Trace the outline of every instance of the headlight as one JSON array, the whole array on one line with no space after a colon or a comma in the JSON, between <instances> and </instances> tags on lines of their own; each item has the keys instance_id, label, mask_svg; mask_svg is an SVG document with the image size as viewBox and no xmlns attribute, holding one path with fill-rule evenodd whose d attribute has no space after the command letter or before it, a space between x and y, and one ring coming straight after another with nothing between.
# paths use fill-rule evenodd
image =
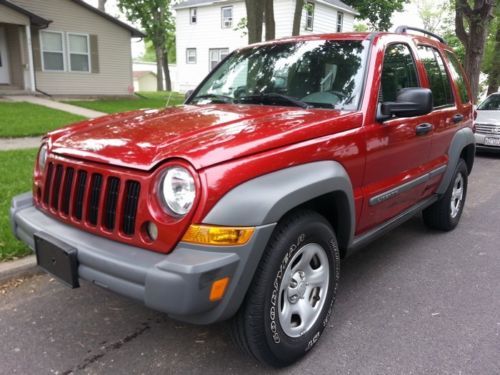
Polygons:
<instances>
[{"instance_id":1,"label":"headlight","mask_svg":"<svg viewBox=\"0 0 500 375\"><path fill-rule=\"evenodd\" d=\"M48 147L46 143L44 143L40 148L38 156L38 167L40 171L43 171L45 168L45 166L48 154Z\"/></svg>"},{"instance_id":2,"label":"headlight","mask_svg":"<svg viewBox=\"0 0 500 375\"><path fill-rule=\"evenodd\" d=\"M175 214L183 216L189 212L194 202L196 194L196 190L194 178L188 170L179 166L169 168L163 176L160 186L160 194L162 199L170 210Z\"/></svg>"}]
</instances>

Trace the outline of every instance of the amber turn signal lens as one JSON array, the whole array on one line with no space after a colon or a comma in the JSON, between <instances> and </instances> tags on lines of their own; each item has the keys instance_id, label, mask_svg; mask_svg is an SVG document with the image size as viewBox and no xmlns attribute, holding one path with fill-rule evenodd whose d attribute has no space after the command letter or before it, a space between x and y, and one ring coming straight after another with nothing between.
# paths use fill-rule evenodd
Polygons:
<instances>
[{"instance_id":1,"label":"amber turn signal lens","mask_svg":"<svg viewBox=\"0 0 500 375\"><path fill-rule=\"evenodd\" d=\"M212 285L209 298L211 302L217 301L223 298L224 295L228 284L229 282L229 277L225 277L225 278L220 279L213 282Z\"/></svg>"},{"instance_id":2,"label":"amber turn signal lens","mask_svg":"<svg viewBox=\"0 0 500 375\"><path fill-rule=\"evenodd\" d=\"M251 227L222 227L199 225L191 225L183 237L181 241L192 243L210 245L226 246L237 245L243 245L249 241L254 232L255 228Z\"/></svg>"}]
</instances>

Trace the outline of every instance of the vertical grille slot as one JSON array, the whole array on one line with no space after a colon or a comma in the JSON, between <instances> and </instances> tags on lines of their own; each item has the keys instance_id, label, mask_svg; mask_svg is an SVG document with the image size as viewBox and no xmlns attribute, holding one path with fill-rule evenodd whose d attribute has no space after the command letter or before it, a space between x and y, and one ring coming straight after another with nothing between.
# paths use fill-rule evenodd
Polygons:
<instances>
[{"instance_id":1,"label":"vertical grille slot","mask_svg":"<svg viewBox=\"0 0 500 375\"><path fill-rule=\"evenodd\" d=\"M60 189L62 181L63 170L63 166L59 164L59 165L56 166L56 169L53 184L51 198L51 205L53 209L58 210L58 206Z\"/></svg>"},{"instance_id":2,"label":"vertical grille slot","mask_svg":"<svg viewBox=\"0 0 500 375\"><path fill-rule=\"evenodd\" d=\"M115 177L109 177L108 180L107 190L105 193L105 202L103 222L104 227L109 230L113 230L115 226L116 216L116 211L117 207L120 184L119 178Z\"/></svg>"},{"instance_id":3,"label":"vertical grille slot","mask_svg":"<svg viewBox=\"0 0 500 375\"><path fill-rule=\"evenodd\" d=\"M99 203L102 184L102 174L93 174L91 178L89 197L88 203L87 218L88 222L93 225L97 225L98 214L99 208Z\"/></svg>"},{"instance_id":4,"label":"vertical grille slot","mask_svg":"<svg viewBox=\"0 0 500 375\"><path fill-rule=\"evenodd\" d=\"M82 219L83 203L85 193L85 189L87 176L87 172L80 170L77 175L76 191L75 195L74 208L73 212L76 219L80 220Z\"/></svg>"},{"instance_id":5,"label":"vertical grille slot","mask_svg":"<svg viewBox=\"0 0 500 375\"><path fill-rule=\"evenodd\" d=\"M124 207L123 213L122 230L124 234L129 235L134 235L136 217L140 191L140 184L136 181L127 181L125 186Z\"/></svg>"},{"instance_id":6,"label":"vertical grille slot","mask_svg":"<svg viewBox=\"0 0 500 375\"><path fill-rule=\"evenodd\" d=\"M44 195L43 200L45 204L48 204L49 203L50 191L52 179L53 169L53 164L51 163L49 163L47 170L46 178L45 182Z\"/></svg>"},{"instance_id":7,"label":"vertical grille slot","mask_svg":"<svg viewBox=\"0 0 500 375\"><path fill-rule=\"evenodd\" d=\"M61 210L65 215L69 215L70 202L72 187L73 187L74 169L70 167L66 170L66 174L64 179L63 188L63 195L61 205Z\"/></svg>"}]
</instances>

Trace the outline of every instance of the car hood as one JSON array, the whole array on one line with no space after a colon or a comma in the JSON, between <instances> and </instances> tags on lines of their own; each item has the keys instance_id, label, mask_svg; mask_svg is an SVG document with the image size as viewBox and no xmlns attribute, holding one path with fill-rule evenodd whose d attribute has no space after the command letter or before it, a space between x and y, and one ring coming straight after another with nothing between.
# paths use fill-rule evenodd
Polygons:
<instances>
[{"instance_id":1,"label":"car hood","mask_svg":"<svg viewBox=\"0 0 500 375\"><path fill-rule=\"evenodd\" d=\"M150 170L160 163L170 158L182 158L188 160L197 170L202 168L228 160L299 142L305 140L334 132L333 126L337 126L339 131L355 127L361 124L361 114L343 113L339 111L253 105L223 105L186 106L157 110L143 110L107 116L85 121L49 134L49 142L52 153L80 159L143 170ZM351 115L360 117L358 121L347 120Z\"/></svg>"},{"instance_id":2,"label":"car hood","mask_svg":"<svg viewBox=\"0 0 500 375\"><path fill-rule=\"evenodd\" d=\"M475 121L477 123L495 124L499 124L500 126L500 110L477 110L477 117Z\"/></svg>"}]
</instances>

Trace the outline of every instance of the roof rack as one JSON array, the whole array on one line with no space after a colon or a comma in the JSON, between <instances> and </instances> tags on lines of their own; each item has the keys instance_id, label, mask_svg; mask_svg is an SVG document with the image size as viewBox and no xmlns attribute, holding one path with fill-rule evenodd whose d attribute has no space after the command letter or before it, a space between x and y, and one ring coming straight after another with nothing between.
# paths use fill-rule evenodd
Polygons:
<instances>
[{"instance_id":1,"label":"roof rack","mask_svg":"<svg viewBox=\"0 0 500 375\"><path fill-rule=\"evenodd\" d=\"M441 37L436 34L421 28L413 27L414 26L401 25L403 26L398 26L395 31L395 33L405 33L409 30L411 30L419 32L427 35L436 39L442 43L447 44L445 40Z\"/></svg>"}]
</instances>

